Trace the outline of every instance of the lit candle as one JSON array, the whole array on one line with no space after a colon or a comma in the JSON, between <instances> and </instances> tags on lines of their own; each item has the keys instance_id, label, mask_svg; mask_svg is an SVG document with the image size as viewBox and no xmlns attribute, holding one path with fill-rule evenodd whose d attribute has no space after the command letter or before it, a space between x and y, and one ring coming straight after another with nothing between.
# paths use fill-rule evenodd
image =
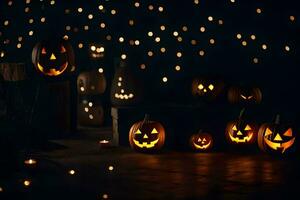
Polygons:
<instances>
[{"instance_id":1,"label":"lit candle","mask_svg":"<svg viewBox=\"0 0 300 200\"><path fill-rule=\"evenodd\" d=\"M24 164L29 165L34 165L38 162L34 159L28 159L24 161Z\"/></svg>"},{"instance_id":2,"label":"lit candle","mask_svg":"<svg viewBox=\"0 0 300 200\"><path fill-rule=\"evenodd\" d=\"M106 140L103 140L99 141L99 143L101 148L110 147L110 141Z\"/></svg>"}]
</instances>

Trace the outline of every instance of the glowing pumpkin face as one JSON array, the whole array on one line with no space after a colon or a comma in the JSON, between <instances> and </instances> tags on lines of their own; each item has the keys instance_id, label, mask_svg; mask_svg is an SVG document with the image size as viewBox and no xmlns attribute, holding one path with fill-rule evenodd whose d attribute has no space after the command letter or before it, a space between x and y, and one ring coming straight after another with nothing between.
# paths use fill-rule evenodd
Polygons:
<instances>
[{"instance_id":1,"label":"glowing pumpkin face","mask_svg":"<svg viewBox=\"0 0 300 200\"><path fill-rule=\"evenodd\" d=\"M257 125L248 121L243 119L243 117L245 109L242 109L238 118L238 119L228 123L226 128L225 133L227 139L229 143L238 145L237 144L241 145L250 144L254 143L256 141L257 133Z\"/></svg>"},{"instance_id":2,"label":"glowing pumpkin face","mask_svg":"<svg viewBox=\"0 0 300 200\"><path fill-rule=\"evenodd\" d=\"M262 98L262 94L260 89L255 87L231 87L228 92L228 99L230 103L245 103L243 104L255 103L257 104L261 102Z\"/></svg>"},{"instance_id":3,"label":"glowing pumpkin face","mask_svg":"<svg viewBox=\"0 0 300 200\"><path fill-rule=\"evenodd\" d=\"M197 151L206 151L212 148L212 142L213 144L212 136L210 134L206 133L199 133L191 136L190 140L190 144L192 148L193 149Z\"/></svg>"},{"instance_id":4,"label":"glowing pumpkin face","mask_svg":"<svg viewBox=\"0 0 300 200\"><path fill-rule=\"evenodd\" d=\"M104 57L104 50L105 50L103 46L99 44L91 44L90 47L90 57L94 59L98 59Z\"/></svg>"},{"instance_id":5,"label":"glowing pumpkin face","mask_svg":"<svg viewBox=\"0 0 300 200\"><path fill-rule=\"evenodd\" d=\"M233 143L239 144L240 143L252 143L255 141L256 137L256 130L255 125L241 121L235 121L237 122L232 122L228 124L227 131L227 135L230 142Z\"/></svg>"},{"instance_id":6,"label":"glowing pumpkin face","mask_svg":"<svg viewBox=\"0 0 300 200\"><path fill-rule=\"evenodd\" d=\"M33 48L32 57L33 64L36 66L37 71L47 76L58 76L62 74L69 69L74 72L74 56L72 48L68 42L66 41L54 42L56 41L46 41L48 42L43 42L39 43Z\"/></svg>"},{"instance_id":7,"label":"glowing pumpkin face","mask_svg":"<svg viewBox=\"0 0 300 200\"><path fill-rule=\"evenodd\" d=\"M214 79L204 78L196 78L198 79L194 79L192 85L192 93L194 96L213 97L217 97L222 91L224 86L222 81Z\"/></svg>"},{"instance_id":8,"label":"glowing pumpkin face","mask_svg":"<svg viewBox=\"0 0 300 200\"><path fill-rule=\"evenodd\" d=\"M295 141L295 136L294 136L292 128L287 126L276 124L264 124L259 128L258 139L259 147L263 150L282 154L292 147Z\"/></svg>"},{"instance_id":9,"label":"glowing pumpkin face","mask_svg":"<svg viewBox=\"0 0 300 200\"><path fill-rule=\"evenodd\" d=\"M129 141L132 148L138 151L145 152L152 152L161 149L164 144L165 138L165 131L162 125L159 122L149 121L146 116L145 119L142 121L135 123L131 128L129 134Z\"/></svg>"}]
</instances>

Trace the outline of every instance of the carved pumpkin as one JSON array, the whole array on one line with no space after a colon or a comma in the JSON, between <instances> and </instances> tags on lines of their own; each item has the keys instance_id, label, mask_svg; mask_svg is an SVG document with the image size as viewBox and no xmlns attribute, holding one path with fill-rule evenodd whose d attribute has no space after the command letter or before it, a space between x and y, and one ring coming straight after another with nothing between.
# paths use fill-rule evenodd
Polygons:
<instances>
[{"instance_id":1,"label":"carved pumpkin","mask_svg":"<svg viewBox=\"0 0 300 200\"><path fill-rule=\"evenodd\" d=\"M104 46L103 46L100 44L90 44L89 53L91 58L96 59L103 58L104 56L104 50L105 52Z\"/></svg>"},{"instance_id":2,"label":"carved pumpkin","mask_svg":"<svg viewBox=\"0 0 300 200\"><path fill-rule=\"evenodd\" d=\"M133 74L130 69L126 66L124 62L120 62L120 67L117 68L112 82L111 91L111 101L113 105L130 105L138 103L141 99L141 85L137 83L137 80L135 79Z\"/></svg>"},{"instance_id":3,"label":"carved pumpkin","mask_svg":"<svg viewBox=\"0 0 300 200\"><path fill-rule=\"evenodd\" d=\"M77 108L78 109L77 113L78 125L81 126L90 126L99 127L103 124L104 118L104 111L102 106L100 105L93 105L92 102L88 102L90 103L80 103Z\"/></svg>"},{"instance_id":4,"label":"carved pumpkin","mask_svg":"<svg viewBox=\"0 0 300 200\"><path fill-rule=\"evenodd\" d=\"M75 66L74 53L71 45L68 41L64 40L57 40L59 41L51 40L46 40L48 41L43 41L35 45L32 52L32 61L38 72L44 75L49 76L58 76L64 73L75 70Z\"/></svg>"},{"instance_id":5,"label":"carved pumpkin","mask_svg":"<svg viewBox=\"0 0 300 200\"><path fill-rule=\"evenodd\" d=\"M220 95L224 87L224 82L216 78L210 78L204 77L202 78L197 78L193 80L192 85L192 92L193 96L206 97L210 98L214 98Z\"/></svg>"},{"instance_id":6,"label":"carved pumpkin","mask_svg":"<svg viewBox=\"0 0 300 200\"><path fill-rule=\"evenodd\" d=\"M246 104L253 103L259 104L261 102L262 98L262 94L260 89L256 87L231 87L228 91L228 99L230 103L242 103Z\"/></svg>"},{"instance_id":7,"label":"carved pumpkin","mask_svg":"<svg viewBox=\"0 0 300 200\"><path fill-rule=\"evenodd\" d=\"M77 79L77 86L78 94L83 95L92 95L101 94L105 92L106 86L106 79L103 73L101 73L97 70L91 70L93 71L84 72L80 73L80 74Z\"/></svg>"},{"instance_id":8,"label":"carved pumpkin","mask_svg":"<svg viewBox=\"0 0 300 200\"><path fill-rule=\"evenodd\" d=\"M158 122L154 121L150 121L148 115L145 115L145 117L143 121L135 122L137 123L133 124L129 132L129 138L130 146L134 149L141 152L154 152L159 150L163 147L165 140L165 130L162 124Z\"/></svg>"},{"instance_id":9,"label":"carved pumpkin","mask_svg":"<svg viewBox=\"0 0 300 200\"><path fill-rule=\"evenodd\" d=\"M226 129L225 134L227 139L229 143L238 145L252 144L256 141L257 133L257 125L242 118L245 110L244 108L240 113L239 117L238 119L228 123Z\"/></svg>"},{"instance_id":10,"label":"carved pumpkin","mask_svg":"<svg viewBox=\"0 0 300 200\"><path fill-rule=\"evenodd\" d=\"M280 124L279 120L280 116L278 114L274 123L266 123L261 125L259 129L258 136L258 144L261 150L265 151L266 152L279 154L283 154L293 147L295 140L295 133L293 133L293 128L288 125L284 124Z\"/></svg>"},{"instance_id":11,"label":"carved pumpkin","mask_svg":"<svg viewBox=\"0 0 300 200\"><path fill-rule=\"evenodd\" d=\"M212 148L213 142L212 136L208 133L204 133L201 131L198 132L200 133L194 134L190 137L190 145L193 150L198 151L206 151Z\"/></svg>"}]
</instances>

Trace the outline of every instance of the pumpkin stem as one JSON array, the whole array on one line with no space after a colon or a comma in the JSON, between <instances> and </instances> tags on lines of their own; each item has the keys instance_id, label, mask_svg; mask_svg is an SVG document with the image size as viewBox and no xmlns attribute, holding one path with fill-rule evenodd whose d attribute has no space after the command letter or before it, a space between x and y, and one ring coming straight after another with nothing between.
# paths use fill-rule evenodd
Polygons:
<instances>
[{"instance_id":1,"label":"pumpkin stem","mask_svg":"<svg viewBox=\"0 0 300 200\"><path fill-rule=\"evenodd\" d=\"M278 113L275 118L275 124L279 124L280 122L280 115Z\"/></svg>"},{"instance_id":2,"label":"pumpkin stem","mask_svg":"<svg viewBox=\"0 0 300 200\"><path fill-rule=\"evenodd\" d=\"M147 122L148 120L149 122L150 115L149 114L145 114L143 122L143 124Z\"/></svg>"},{"instance_id":3,"label":"pumpkin stem","mask_svg":"<svg viewBox=\"0 0 300 200\"><path fill-rule=\"evenodd\" d=\"M245 112L245 108L244 108L240 111L239 118L240 119L241 119Z\"/></svg>"}]
</instances>

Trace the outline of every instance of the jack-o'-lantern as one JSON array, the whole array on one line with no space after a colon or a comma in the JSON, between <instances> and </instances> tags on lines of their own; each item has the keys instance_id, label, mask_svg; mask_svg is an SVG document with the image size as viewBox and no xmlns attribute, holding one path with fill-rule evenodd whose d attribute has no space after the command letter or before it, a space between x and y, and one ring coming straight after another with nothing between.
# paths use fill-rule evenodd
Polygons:
<instances>
[{"instance_id":1,"label":"jack-o'-lantern","mask_svg":"<svg viewBox=\"0 0 300 200\"><path fill-rule=\"evenodd\" d=\"M142 152L146 153L149 152L154 152L159 150L163 147L165 140L165 130L163 126L160 122L152 121L149 120L149 116L147 115L146 114L144 120L134 123L130 129L129 134L129 142L131 147L136 150Z\"/></svg>"},{"instance_id":2,"label":"jack-o'-lantern","mask_svg":"<svg viewBox=\"0 0 300 200\"><path fill-rule=\"evenodd\" d=\"M96 59L102 58L104 57L104 53L105 49L103 45L99 44L90 44L89 49L89 53L91 58Z\"/></svg>"},{"instance_id":3,"label":"jack-o'-lantern","mask_svg":"<svg viewBox=\"0 0 300 200\"><path fill-rule=\"evenodd\" d=\"M120 62L120 67L117 68L112 82L111 91L111 101L113 105L130 105L138 103L141 99L142 91L141 85L138 82L129 68L124 62Z\"/></svg>"},{"instance_id":4,"label":"jack-o'-lantern","mask_svg":"<svg viewBox=\"0 0 300 200\"><path fill-rule=\"evenodd\" d=\"M213 140L211 134L207 133L204 133L201 131L198 132L200 133L194 134L190 137L190 145L193 150L198 151L207 151L211 149L213 144Z\"/></svg>"},{"instance_id":5,"label":"jack-o'-lantern","mask_svg":"<svg viewBox=\"0 0 300 200\"><path fill-rule=\"evenodd\" d=\"M104 111L102 106L100 105L95 105L91 102L82 101L84 102L79 104L78 103L77 112L77 120L79 128L81 126L99 127L103 124L104 118Z\"/></svg>"},{"instance_id":6,"label":"jack-o'-lantern","mask_svg":"<svg viewBox=\"0 0 300 200\"><path fill-rule=\"evenodd\" d=\"M286 124L280 124L279 119L280 121L279 116L278 114L274 123L266 123L261 125L259 129L258 136L258 144L261 150L265 151L266 152L279 154L283 154L293 147L295 140L295 134L293 131L292 127Z\"/></svg>"},{"instance_id":7,"label":"jack-o'-lantern","mask_svg":"<svg viewBox=\"0 0 300 200\"><path fill-rule=\"evenodd\" d=\"M260 89L256 87L231 87L228 91L228 99L230 103L240 103L247 104L254 103L258 104L261 102L262 98L262 93Z\"/></svg>"},{"instance_id":8,"label":"jack-o'-lantern","mask_svg":"<svg viewBox=\"0 0 300 200\"><path fill-rule=\"evenodd\" d=\"M245 109L242 109L239 116L237 120L232 121L228 123L226 128L225 133L227 139L229 143L234 144L244 145L247 144L252 144L256 141L257 135L257 125L254 123L250 122L247 120L243 119L243 116Z\"/></svg>"},{"instance_id":9,"label":"jack-o'-lantern","mask_svg":"<svg viewBox=\"0 0 300 200\"><path fill-rule=\"evenodd\" d=\"M37 71L42 74L48 76L58 76L62 74L67 72L74 71L75 69L74 54L71 44L68 41L64 40L46 40L48 41L43 41L35 45L32 52L32 61L35 66Z\"/></svg>"},{"instance_id":10,"label":"jack-o'-lantern","mask_svg":"<svg viewBox=\"0 0 300 200\"><path fill-rule=\"evenodd\" d=\"M204 77L202 78L197 78L193 80L192 85L192 92L193 96L206 97L210 98L214 98L220 95L224 87L224 82L217 78L212 78Z\"/></svg>"},{"instance_id":11,"label":"jack-o'-lantern","mask_svg":"<svg viewBox=\"0 0 300 200\"><path fill-rule=\"evenodd\" d=\"M83 95L93 95L100 94L104 93L104 92L106 88L106 79L103 73L101 73L97 70L91 70L93 71L84 72L80 73L77 79L77 88L78 94Z\"/></svg>"}]
</instances>

